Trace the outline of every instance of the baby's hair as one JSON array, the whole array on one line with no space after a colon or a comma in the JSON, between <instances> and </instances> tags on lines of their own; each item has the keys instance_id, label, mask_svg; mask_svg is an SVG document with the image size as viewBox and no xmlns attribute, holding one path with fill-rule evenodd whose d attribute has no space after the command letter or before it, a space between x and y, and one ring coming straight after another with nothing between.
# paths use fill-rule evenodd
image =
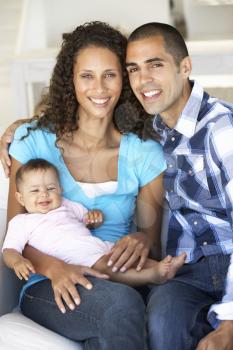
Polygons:
<instances>
[{"instance_id":1,"label":"baby's hair","mask_svg":"<svg viewBox=\"0 0 233 350\"><path fill-rule=\"evenodd\" d=\"M28 161L28 162L24 164L17 170L16 174L15 179L17 190L18 192L19 188L21 182L22 184L24 174L34 171L40 171L53 170L55 173L59 181L60 181L59 173L57 169L53 164L46 160L41 158L36 158L38 159L32 159Z\"/></svg>"}]
</instances>

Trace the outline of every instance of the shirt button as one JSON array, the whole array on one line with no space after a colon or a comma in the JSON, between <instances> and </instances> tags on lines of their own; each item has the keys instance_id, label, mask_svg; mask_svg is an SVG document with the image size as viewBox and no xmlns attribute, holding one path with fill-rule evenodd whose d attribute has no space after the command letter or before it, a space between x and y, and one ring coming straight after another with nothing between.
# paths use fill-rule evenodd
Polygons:
<instances>
[{"instance_id":1,"label":"shirt button","mask_svg":"<svg viewBox=\"0 0 233 350\"><path fill-rule=\"evenodd\" d=\"M173 193L173 189L169 189L169 193Z\"/></svg>"},{"instance_id":2,"label":"shirt button","mask_svg":"<svg viewBox=\"0 0 233 350\"><path fill-rule=\"evenodd\" d=\"M168 165L170 169L171 168L174 166L171 164Z\"/></svg>"},{"instance_id":3,"label":"shirt button","mask_svg":"<svg viewBox=\"0 0 233 350\"><path fill-rule=\"evenodd\" d=\"M189 175L192 175L193 174L192 170L190 170L188 171Z\"/></svg>"},{"instance_id":4,"label":"shirt button","mask_svg":"<svg viewBox=\"0 0 233 350\"><path fill-rule=\"evenodd\" d=\"M194 221L194 225L197 225L199 223L196 221Z\"/></svg>"},{"instance_id":5,"label":"shirt button","mask_svg":"<svg viewBox=\"0 0 233 350\"><path fill-rule=\"evenodd\" d=\"M174 142L175 141L175 137L171 137L171 141Z\"/></svg>"},{"instance_id":6,"label":"shirt button","mask_svg":"<svg viewBox=\"0 0 233 350\"><path fill-rule=\"evenodd\" d=\"M203 243L203 245L207 245L208 244L205 240Z\"/></svg>"}]
</instances>

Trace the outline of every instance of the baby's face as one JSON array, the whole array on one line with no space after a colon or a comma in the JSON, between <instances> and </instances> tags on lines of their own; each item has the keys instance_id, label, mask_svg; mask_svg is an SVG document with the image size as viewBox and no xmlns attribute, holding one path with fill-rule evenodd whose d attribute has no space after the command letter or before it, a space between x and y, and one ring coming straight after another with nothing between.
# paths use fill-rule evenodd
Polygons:
<instances>
[{"instance_id":1,"label":"baby's face","mask_svg":"<svg viewBox=\"0 0 233 350\"><path fill-rule=\"evenodd\" d=\"M31 171L23 175L23 180L20 185L20 191L16 195L18 200L26 209L28 213L46 213L54 209L58 208L61 204L61 188L56 173L51 169L43 170Z\"/></svg>"}]
</instances>

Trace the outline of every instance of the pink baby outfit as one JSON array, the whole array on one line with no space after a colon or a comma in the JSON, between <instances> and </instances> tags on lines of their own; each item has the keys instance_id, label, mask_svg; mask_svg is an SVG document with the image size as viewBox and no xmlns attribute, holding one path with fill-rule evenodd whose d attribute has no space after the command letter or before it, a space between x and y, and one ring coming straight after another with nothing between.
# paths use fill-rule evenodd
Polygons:
<instances>
[{"instance_id":1,"label":"pink baby outfit","mask_svg":"<svg viewBox=\"0 0 233 350\"><path fill-rule=\"evenodd\" d=\"M26 213L15 216L9 223L7 234L3 246L2 250L9 248L14 249L21 253L27 243L42 252L60 259L68 263L92 267L103 255L108 254L113 246L112 242L103 241L92 235L83 222L84 216L87 212L87 208L80 204L63 198L62 204L59 208L52 210L45 214L36 213L32 214Z\"/></svg>"}]
</instances>

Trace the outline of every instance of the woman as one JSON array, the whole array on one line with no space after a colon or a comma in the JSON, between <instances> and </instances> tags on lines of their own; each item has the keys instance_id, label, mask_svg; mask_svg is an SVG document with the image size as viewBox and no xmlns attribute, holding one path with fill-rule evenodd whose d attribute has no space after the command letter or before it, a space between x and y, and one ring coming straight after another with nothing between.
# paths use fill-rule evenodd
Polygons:
<instances>
[{"instance_id":1,"label":"woman","mask_svg":"<svg viewBox=\"0 0 233 350\"><path fill-rule=\"evenodd\" d=\"M40 157L48 160L59 168L64 197L80 202L89 209L97 208L104 212L105 222L100 228L93 230L93 234L102 239L116 242L108 261L108 267L120 274L135 264L137 269L141 271L150 250L155 242L159 250L160 214L160 206L163 196L161 172L166 168L160 146L153 140L142 141L144 120L140 113L132 116L132 97L124 67L126 38L114 29L103 23L93 22L77 27L74 32L64 35L64 40L54 69L49 92L48 102L43 115L38 121L23 125L17 129L10 151L12 157L8 211L8 220L23 210L14 200L15 186L14 177L18 168L29 159ZM27 247L24 255L31 260L39 275L33 276L26 285L23 292L21 306L22 312L31 319L75 341L85 340L90 349L143 349L144 319L144 306L140 295L133 289L124 285L104 280L105 276L89 268L67 264L37 251L31 247ZM133 218L136 211L137 233L133 227ZM86 278L86 274L94 276Z\"/></svg>"}]
</instances>

